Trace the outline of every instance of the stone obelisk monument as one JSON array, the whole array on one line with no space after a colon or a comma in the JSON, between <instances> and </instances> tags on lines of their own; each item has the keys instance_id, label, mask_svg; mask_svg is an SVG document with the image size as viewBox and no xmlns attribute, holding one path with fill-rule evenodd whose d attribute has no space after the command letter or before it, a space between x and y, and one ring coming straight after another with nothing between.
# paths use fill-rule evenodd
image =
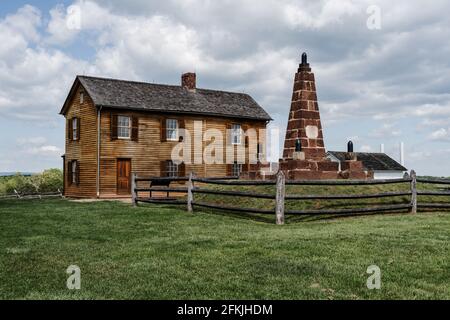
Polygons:
<instances>
[{"instance_id":1,"label":"stone obelisk monument","mask_svg":"<svg viewBox=\"0 0 450 320\"><path fill-rule=\"evenodd\" d=\"M348 173L344 174L339 171L339 164L328 159L326 155L321 121L317 97L314 73L313 74L307 59L307 53L302 53L301 63L295 76L291 106L290 110L282 159L280 159L280 168L286 175L288 179L327 179L350 178L366 178L366 174L362 169L362 163L358 161L350 155L348 160L354 169L351 175Z\"/></svg>"}]
</instances>

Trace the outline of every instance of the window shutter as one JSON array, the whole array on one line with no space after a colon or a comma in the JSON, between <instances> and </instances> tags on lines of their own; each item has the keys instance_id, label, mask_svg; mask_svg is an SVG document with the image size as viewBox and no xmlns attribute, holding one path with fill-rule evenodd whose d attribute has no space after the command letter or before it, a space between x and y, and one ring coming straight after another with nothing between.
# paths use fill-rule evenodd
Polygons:
<instances>
[{"instance_id":1,"label":"window shutter","mask_svg":"<svg viewBox=\"0 0 450 320\"><path fill-rule=\"evenodd\" d=\"M167 175L167 162L168 161L164 160L160 162L160 177L166 177Z\"/></svg>"},{"instance_id":2,"label":"window shutter","mask_svg":"<svg viewBox=\"0 0 450 320\"><path fill-rule=\"evenodd\" d=\"M226 167L226 173L227 171L226 175L227 177L231 177L233 175L232 172L232 166L234 165L230 164L227 164Z\"/></svg>"},{"instance_id":3,"label":"window shutter","mask_svg":"<svg viewBox=\"0 0 450 320\"><path fill-rule=\"evenodd\" d=\"M75 161L76 163L76 185L79 186L80 182L80 165L79 161Z\"/></svg>"},{"instance_id":4,"label":"window shutter","mask_svg":"<svg viewBox=\"0 0 450 320\"><path fill-rule=\"evenodd\" d=\"M247 148L249 147L249 138L246 133L248 129L248 126L243 126L241 127L242 131L241 133L244 138L244 147Z\"/></svg>"},{"instance_id":5,"label":"window shutter","mask_svg":"<svg viewBox=\"0 0 450 320\"><path fill-rule=\"evenodd\" d=\"M178 169L178 173L179 177L185 177L186 175L186 167L184 162L180 164L179 163Z\"/></svg>"},{"instance_id":6,"label":"window shutter","mask_svg":"<svg viewBox=\"0 0 450 320\"><path fill-rule=\"evenodd\" d=\"M76 127L77 133L77 139L78 141L81 140L80 129L80 118L77 118L77 129Z\"/></svg>"},{"instance_id":7,"label":"window shutter","mask_svg":"<svg viewBox=\"0 0 450 320\"><path fill-rule=\"evenodd\" d=\"M167 141L166 126L166 119L164 118L163 117L160 121L160 130L161 138L161 142L165 142Z\"/></svg>"},{"instance_id":8,"label":"window shutter","mask_svg":"<svg viewBox=\"0 0 450 320\"><path fill-rule=\"evenodd\" d=\"M227 123L226 126L226 134L227 144L230 145L232 144L232 135L231 128L232 130L232 125L231 123Z\"/></svg>"},{"instance_id":9,"label":"window shutter","mask_svg":"<svg viewBox=\"0 0 450 320\"><path fill-rule=\"evenodd\" d=\"M72 119L68 119L68 139L69 141L73 140L73 124Z\"/></svg>"},{"instance_id":10,"label":"window shutter","mask_svg":"<svg viewBox=\"0 0 450 320\"><path fill-rule=\"evenodd\" d=\"M67 179L68 185L71 185L72 183L72 173L73 175L72 167L72 161L69 161L68 164L68 171L67 169L68 174Z\"/></svg>"},{"instance_id":11,"label":"window shutter","mask_svg":"<svg viewBox=\"0 0 450 320\"><path fill-rule=\"evenodd\" d=\"M179 137L179 142L182 142L183 141L184 133L183 131L183 136L182 134L180 130L180 129L184 131L185 128L185 120L183 119L179 120L178 121L178 125L179 133L178 131Z\"/></svg>"},{"instance_id":12,"label":"window shutter","mask_svg":"<svg viewBox=\"0 0 450 320\"><path fill-rule=\"evenodd\" d=\"M111 114L111 140L117 140L118 136L118 116L114 114Z\"/></svg>"},{"instance_id":13,"label":"window shutter","mask_svg":"<svg viewBox=\"0 0 450 320\"><path fill-rule=\"evenodd\" d=\"M131 137L132 141L138 141L139 129L139 118L135 116L133 116L132 119L132 130Z\"/></svg>"}]
</instances>

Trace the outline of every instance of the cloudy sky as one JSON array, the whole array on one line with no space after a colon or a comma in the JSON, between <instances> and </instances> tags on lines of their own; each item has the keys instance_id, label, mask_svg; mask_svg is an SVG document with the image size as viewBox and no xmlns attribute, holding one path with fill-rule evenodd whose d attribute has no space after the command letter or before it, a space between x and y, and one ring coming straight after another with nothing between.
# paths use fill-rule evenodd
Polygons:
<instances>
[{"instance_id":1,"label":"cloudy sky","mask_svg":"<svg viewBox=\"0 0 450 320\"><path fill-rule=\"evenodd\" d=\"M308 52L310 63L316 75L320 109L325 131L325 141L327 150L345 150L347 139L353 139L357 151L378 151L380 144L384 142L386 152L398 160L399 141L405 142L406 165L422 174L450 176L450 25L448 1L366 1L332 0L328 1L272 0L173 0L159 1L137 0L58 0L25 1L1 0L0 8L0 171L39 171L46 168L63 166L60 156L64 153L64 118L57 114L76 75L83 74L171 84L179 84L181 72L197 71L198 87L239 91L251 94L274 118L273 126L285 130L292 91L293 77L303 51Z\"/></svg>"}]
</instances>

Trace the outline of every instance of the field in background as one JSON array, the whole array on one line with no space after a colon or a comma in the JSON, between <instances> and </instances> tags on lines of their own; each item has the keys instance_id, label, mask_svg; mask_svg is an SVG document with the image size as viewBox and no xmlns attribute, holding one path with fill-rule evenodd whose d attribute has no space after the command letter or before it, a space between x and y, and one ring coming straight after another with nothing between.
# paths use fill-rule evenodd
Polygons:
<instances>
[{"instance_id":1,"label":"field in background","mask_svg":"<svg viewBox=\"0 0 450 320\"><path fill-rule=\"evenodd\" d=\"M0 203L0 299L11 299L244 299L450 299L450 213L388 214L336 219L317 218L313 221L291 223L285 226L263 223L249 216L213 213L198 209L191 215L182 208L152 205L141 205L137 208L117 202L78 203L65 200L7 200ZM79 292L66 289L67 267L74 264L81 268L82 288ZM367 267L374 264L382 269L382 290L370 290L366 288Z\"/></svg>"}]
</instances>

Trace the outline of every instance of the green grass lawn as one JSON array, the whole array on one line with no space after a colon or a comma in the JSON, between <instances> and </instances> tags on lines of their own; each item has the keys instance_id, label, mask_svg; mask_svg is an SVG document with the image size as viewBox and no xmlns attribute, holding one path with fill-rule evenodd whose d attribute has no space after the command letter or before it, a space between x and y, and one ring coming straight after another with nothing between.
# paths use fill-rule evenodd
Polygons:
<instances>
[{"instance_id":1,"label":"green grass lawn","mask_svg":"<svg viewBox=\"0 0 450 320\"><path fill-rule=\"evenodd\" d=\"M196 210L193 215L172 206L143 205L133 209L129 204L115 202L77 203L63 200L0 201L0 299L450 299L450 213L391 214L294 222L281 226L235 215ZM66 270L69 265L77 265L81 268L82 288L78 292L66 289ZM380 290L368 290L366 286L366 268L374 264L382 269L382 285Z\"/></svg>"}]
</instances>

